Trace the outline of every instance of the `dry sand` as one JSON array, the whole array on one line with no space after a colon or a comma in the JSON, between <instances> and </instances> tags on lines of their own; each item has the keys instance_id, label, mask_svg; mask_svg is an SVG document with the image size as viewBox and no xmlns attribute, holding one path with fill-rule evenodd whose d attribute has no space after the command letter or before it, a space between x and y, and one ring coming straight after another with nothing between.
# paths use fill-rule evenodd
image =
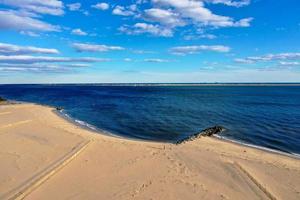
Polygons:
<instances>
[{"instance_id":1,"label":"dry sand","mask_svg":"<svg viewBox=\"0 0 300 200\"><path fill-rule=\"evenodd\" d=\"M200 139L180 145L161 143L135 141L111 137L91 132L83 129L61 118L54 113L52 108L30 104L21 104L17 105L0 105L0 199L39 199L48 200L71 199L101 199L105 200L114 199L186 199L290 199L300 200L300 160L280 155L238 145L212 138L201 137Z\"/></svg>"}]
</instances>

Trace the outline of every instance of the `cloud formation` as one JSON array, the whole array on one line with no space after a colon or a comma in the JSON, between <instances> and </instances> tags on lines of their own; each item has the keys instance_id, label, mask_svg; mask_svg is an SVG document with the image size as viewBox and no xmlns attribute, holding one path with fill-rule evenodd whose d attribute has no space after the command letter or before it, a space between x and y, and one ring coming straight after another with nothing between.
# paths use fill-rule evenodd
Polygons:
<instances>
[{"instance_id":1,"label":"cloud formation","mask_svg":"<svg viewBox=\"0 0 300 200\"><path fill-rule=\"evenodd\" d=\"M73 43L72 46L75 49L79 52L105 52L115 50L124 50L124 48L119 46L111 46L95 44L79 43Z\"/></svg>"},{"instance_id":2,"label":"cloud formation","mask_svg":"<svg viewBox=\"0 0 300 200\"><path fill-rule=\"evenodd\" d=\"M136 7L136 5L132 4L134 5L131 5L127 7L117 5L114 9L113 8L112 14L116 15L127 16L131 16L135 15Z\"/></svg>"},{"instance_id":3,"label":"cloud formation","mask_svg":"<svg viewBox=\"0 0 300 200\"><path fill-rule=\"evenodd\" d=\"M88 57L79 57L74 58L68 57L55 57L37 56L17 55L10 55L8 56L0 55L0 63L16 63L23 64L42 63L52 63L71 62L82 62L86 63L99 62L103 62L110 61L109 59L105 59Z\"/></svg>"},{"instance_id":4,"label":"cloud formation","mask_svg":"<svg viewBox=\"0 0 300 200\"><path fill-rule=\"evenodd\" d=\"M251 0L204 0L205 2L215 4L223 4L229 6L237 7L241 7L249 5L251 2Z\"/></svg>"},{"instance_id":5,"label":"cloud formation","mask_svg":"<svg viewBox=\"0 0 300 200\"><path fill-rule=\"evenodd\" d=\"M207 34L203 33L205 34L201 34L195 35L197 34L193 35L184 35L183 39L186 40L191 40L206 39L211 39L209 40L216 39L217 37L217 36L213 34Z\"/></svg>"},{"instance_id":6,"label":"cloud formation","mask_svg":"<svg viewBox=\"0 0 300 200\"><path fill-rule=\"evenodd\" d=\"M81 6L81 3L73 3L71 4L67 4L67 8L68 7L70 11L76 11L80 10Z\"/></svg>"},{"instance_id":7,"label":"cloud formation","mask_svg":"<svg viewBox=\"0 0 300 200\"><path fill-rule=\"evenodd\" d=\"M174 47L170 49L171 54L180 55L195 54L200 52L203 51L209 51L225 53L230 51L230 47L225 46L221 45L209 45L211 46L205 45L195 45L191 46L184 46Z\"/></svg>"},{"instance_id":8,"label":"cloud formation","mask_svg":"<svg viewBox=\"0 0 300 200\"><path fill-rule=\"evenodd\" d=\"M203 1L187 0L183 0L179 1L175 0L152 0L152 2L155 6L162 7L162 8L172 10L172 12L177 14L177 16L184 20L188 20L193 22L192 23L198 26L202 26L223 27L246 27L250 26L250 22L252 21L252 18L246 18L236 21L232 18L227 16L223 16L212 13L212 11L206 8L204 3Z\"/></svg>"},{"instance_id":9,"label":"cloud formation","mask_svg":"<svg viewBox=\"0 0 300 200\"><path fill-rule=\"evenodd\" d=\"M63 5L62 1L58 0L0 0L0 4L1 4L17 8L31 12L36 13L42 14L57 15L63 15L64 13L63 9Z\"/></svg>"},{"instance_id":10,"label":"cloud formation","mask_svg":"<svg viewBox=\"0 0 300 200\"><path fill-rule=\"evenodd\" d=\"M20 34L25 35L32 37L39 37L40 35L40 34L30 31L20 31Z\"/></svg>"},{"instance_id":11,"label":"cloud formation","mask_svg":"<svg viewBox=\"0 0 300 200\"><path fill-rule=\"evenodd\" d=\"M56 49L42 48L30 46L21 46L10 44L4 43L0 43L0 54L9 55L21 55L37 53L44 54L57 54L60 52Z\"/></svg>"},{"instance_id":12,"label":"cloud formation","mask_svg":"<svg viewBox=\"0 0 300 200\"><path fill-rule=\"evenodd\" d=\"M178 13L174 13L172 10L168 10L157 8L152 8L144 11L144 18L149 21L156 22L158 22L168 27L174 27L183 26L187 24L180 18Z\"/></svg>"},{"instance_id":13,"label":"cloud formation","mask_svg":"<svg viewBox=\"0 0 300 200\"><path fill-rule=\"evenodd\" d=\"M281 61L280 60L279 65L284 66L300 66L300 62L294 62L296 61L292 62Z\"/></svg>"},{"instance_id":14,"label":"cloud formation","mask_svg":"<svg viewBox=\"0 0 300 200\"><path fill-rule=\"evenodd\" d=\"M89 35L87 33L78 28L79 29L74 29L70 32L74 35L84 36Z\"/></svg>"},{"instance_id":15,"label":"cloud formation","mask_svg":"<svg viewBox=\"0 0 300 200\"><path fill-rule=\"evenodd\" d=\"M144 59L145 62L160 63L164 63L171 62L171 60L164 59L154 58L150 58L148 59Z\"/></svg>"},{"instance_id":16,"label":"cloud formation","mask_svg":"<svg viewBox=\"0 0 300 200\"><path fill-rule=\"evenodd\" d=\"M28 65L23 67L13 66L7 67L3 67L0 63L0 72L9 73L25 73L23 72L30 73L47 73L45 74L54 73L69 73L75 71L75 70L69 67L56 65L36 65L38 66Z\"/></svg>"},{"instance_id":17,"label":"cloud formation","mask_svg":"<svg viewBox=\"0 0 300 200\"><path fill-rule=\"evenodd\" d=\"M255 56L243 58L239 58L235 59L235 62L240 63L250 64L260 62L272 61L281 60L291 60L300 59L300 53L281 53L277 54L269 54L261 56Z\"/></svg>"},{"instance_id":18,"label":"cloud formation","mask_svg":"<svg viewBox=\"0 0 300 200\"><path fill-rule=\"evenodd\" d=\"M94 8L101 10L108 10L110 6L108 5L110 4L104 3L98 3L94 5L91 6Z\"/></svg>"},{"instance_id":19,"label":"cloud formation","mask_svg":"<svg viewBox=\"0 0 300 200\"><path fill-rule=\"evenodd\" d=\"M83 68L90 67L90 65L85 63L66 63L68 64L62 63L59 64L55 63L32 63L28 64L10 63L0 63L0 71L3 72L16 72L43 73L52 73L73 72L79 68Z\"/></svg>"},{"instance_id":20,"label":"cloud formation","mask_svg":"<svg viewBox=\"0 0 300 200\"><path fill-rule=\"evenodd\" d=\"M145 33L151 34L155 36L170 37L174 35L176 28L191 26L196 29L202 29L209 28L213 29L217 28L236 27L249 27L253 18L251 17L242 18L237 20L231 17L216 14L206 7L206 4L220 4L228 6L242 7L250 4L250 0L232 1L234 0L157 0L151 0L147 1L140 1L135 5L127 6L127 7L118 5L113 9L113 14L125 16L134 16L134 19L144 20L144 22L139 21L133 25L124 25L119 28L121 32L132 35L137 35ZM141 9L143 4L147 5L145 10Z\"/></svg>"},{"instance_id":21,"label":"cloud formation","mask_svg":"<svg viewBox=\"0 0 300 200\"><path fill-rule=\"evenodd\" d=\"M132 26L124 25L118 29L120 30L118 31L125 33L129 35L135 35L148 34L156 36L169 37L173 36L173 30L168 28L163 27L158 25L149 24L145 23L137 23Z\"/></svg>"},{"instance_id":22,"label":"cloud formation","mask_svg":"<svg viewBox=\"0 0 300 200\"><path fill-rule=\"evenodd\" d=\"M60 27L42 21L36 16L29 13L17 12L18 11L9 10L3 11L5 10L0 10L0 29L9 30L16 30L20 31L24 30L43 31L59 31Z\"/></svg>"}]
</instances>

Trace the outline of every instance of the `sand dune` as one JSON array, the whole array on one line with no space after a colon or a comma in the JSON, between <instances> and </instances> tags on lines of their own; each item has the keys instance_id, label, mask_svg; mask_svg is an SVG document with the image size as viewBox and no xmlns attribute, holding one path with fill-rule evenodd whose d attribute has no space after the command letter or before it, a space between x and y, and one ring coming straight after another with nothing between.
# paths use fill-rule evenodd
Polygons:
<instances>
[{"instance_id":1,"label":"sand dune","mask_svg":"<svg viewBox=\"0 0 300 200\"><path fill-rule=\"evenodd\" d=\"M17 105L0 105L0 199L120 199L243 199L300 199L300 161L296 159L230 143L213 138L201 138L181 145L136 141L110 137L88 131L66 121L55 114L52 108L30 104L21 104Z\"/></svg>"}]
</instances>

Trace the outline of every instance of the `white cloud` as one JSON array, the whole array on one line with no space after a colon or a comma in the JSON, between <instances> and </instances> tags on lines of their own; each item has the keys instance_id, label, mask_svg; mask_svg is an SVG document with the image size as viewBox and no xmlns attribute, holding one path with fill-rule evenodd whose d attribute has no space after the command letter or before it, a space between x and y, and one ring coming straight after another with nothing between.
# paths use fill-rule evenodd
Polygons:
<instances>
[{"instance_id":1,"label":"white cloud","mask_svg":"<svg viewBox=\"0 0 300 200\"><path fill-rule=\"evenodd\" d=\"M279 65L284 66L300 66L300 62L291 62L281 61L280 60Z\"/></svg>"},{"instance_id":2,"label":"white cloud","mask_svg":"<svg viewBox=\"0 0 300 200\"><path fill-rule=\"evenodd\" d=\"M140 50L133 50L132 52L136 54L151 54L156 53L152 51Z\"/></svg>"},{"instance_id":3,"label":"white cloud","mask_svg":"<svg viewBox=\"0 0 300 200\"><path fill-rule=\"evenodd\" d=\"M204 0L205 2L215 4L223 4L229 6L237 7L241 7L249 5L251 2L251 0Z\"/></svg>"},{"instance_id":4,"label":"white cloud","mask_svg":"<svg viewBox=\"0 0 300 200\"><path fill-rule=\"evenodd\" d=\"M281 60L296 59L300 59L300 53L281 53L279 54L270 54L265 57L267 57L273 60Z\"/></svg>"},{"instance_id":5,"label":"white cloud","mask_svg":"<svg viewBox=\"0 0 300 200\"><path fill-rule=\"evenodd\" d=\"M205 39L216 39L217 37L216 35L210 34L201 34L197 35L184 35L184 39L186 40L190 40Z\"/></svg>"},{"instance_id":6,"label":"white cloud","mask_svg":"<svg viewBox=\"0 0 300 200\"><path fill-rule=\"evenodd\" d=\"M5 64L0 63L0 71L3 72L20 72L39 73L56 73L69 72L76 71L74 70L83 67L89 67L90 65L78 63L70 64L62 64L42 63L23 64L19 64L3 63Z\"/></svg>"},{"instance_id":7,"label":"white cloud","mask_svg":"<svg viewBox=\"0 0 300 200\"><path fill-rule=\"evenodd\" d=\"M90 67L90 65L89 64L81 63L73 63L75 64L64 65L67 67Z\"/></svg>"},{"instance_id":8,"label":"white cloud","mask_svg":"<svg viewBox=\"0 0 300 200\"><path fill-rule=\"evenodd\" d=\"M221 45L213 45L209 46L205 45L197 45L193 46L184 46L174 47L170 49L170 52L173 54L178 55L182 55L193 54L198 53L202 51L211 51L225 53L230 51L230 47L225 46Z\"/></svg>"},{"instance_id":9,"label":"white cloud","mask_svg":"<svg viewBox=\"0 0 300 200\"><path fill-rule=\"evenodd\" d=\"M81 3L73 3L71 4L67 4L67 8L68 7L70 11L76 11L80 10L81 6Z\"/></svg>"},{"instance_id":10,"label":"white cloud","mask_svg":"<svg viewBox=\"0 0 300 200\"><path fill-rule=\"evenodd\" d=\"M152 0L152 1L155 6L164 7L172 9L176 12L183 18L188 19L193 21L193 23L199 26L225 27L245 27L249 26L252 19L253 18L247 18L236 21L233 18L226 16L217 15L213 13L208 9L204 7L204 2L202 1L188 0Z\"/></svg>"},{"instance_id":11,"label":"white cloud","mask_svg":"<svg viewBox=\"0 0 300 200\"><path fill-rule=\"evenodd\" d=\"M109 61L109 59L105 59L88 57L70 58L72 57L56 57L36 56L26 56L22 55L6 56L2 56L1 54L0 59L0 63L18 63L22 64L41 63L48 63L67 62L102 62Z\"/></svg>"},{"instance_id":12,"label":"white cloud","mask_svg":"<svg viewBox=\"0 0 300 200\"><path fill-rule=\"evenodd\" d=\"M221 4L229 6L241 7L250 4L249 0L234 1L232 0L164 0L152 0L150 1L141 1L135 5L134 10L130 9L130 5L126 7L122 6L116 6L112 13L114 14L126 16L134 16L136 18L142 19L148 22L152 22L152 25L145 22L136 23L136 24L132 26L124 25L119 28L120 31L128 34L135 35L146 33L157 36L172 37L176 27L192 26L197 29L212 28L239 27L249 27L253 18L251 17L236 20L232 17L215 14L209 9L204 6L209 3L216 4ZM152 7L144 6L148 9L141 11L136 7L141 5L139 4L151 2ZM206 34L207 35L202 34L203 38L212 39L214 36ZM134 27L139 26L141 27Z\"/></svg>"},{"instance_id":13,"label":"white cloud","mask_svg":"<svg viewBox=\"0 0 300 200\"><path fill-rule=\"evenodd\" d=\"M250 24L253 19L254 18L249 17L251 18L245 18L240 20L236 22L231 26L235 27L250 27Z\"/></svg>"},{"instance_id":14,"label":"white cloud","mask_svg":"<svg viewBox=\"0 0 300 200\"><path fill-rule=\"evenodd\" d=\"M127 62L131 62L134 61L130 58L125 58L124 61Z\"/></svg>"},{"instance_id":15,"label":"white cloud","mask_svg":"<svg viewBox=\"0 0 300 200\"><path fill-rule=\"evenodd\" d=\"M59 26L55 26L48 23L42 21L38 18L31 17L29 13L25 13L13 11L12 10L9 10L5 11L0 11L0 29L3 29L8 30L6 29L16 30L23 31L21 30L42 31L59 31L60 27Z\"/></svg>"},{"instance_id":16,"label":"white cloud","mask_svg":"<svg viewBox=\"0 0 300 200\"><path fill-rule=\"evenodd\" d=\"M77 51L82 52L105 52L113 50L124 50L124 48L119 46L111 46L95 44L78 43L73 43L72 45Z\"/></svg>"},{"instance_id":17,"label":"white cloud","mask_svg":"<svg viewBox=\"0 0 300 200\"><path fill-rule=\"evenodd\" d=\"M150 58L148 59L144 59L145 62L162 63L171 62L170 60L155 58Z\"/></svg>"},{"instance_id":18,"label":"white cloud","mask_svg":"<svg viewBox=\"0 0 300 200\"><path fill-rule=\"evenodd\" d=\"M245 59L237 58L233 60L236 61L234 62L245 64L250 64L255 63L253 61Z\"/></svg>"},{"instance_id":19,"label":"white cloud","mask_svg":"<svg viewBox=\"0 0 300 200\"><path fill-rule=\"evenodd\" d=\"M35 53L48 54L58 54L59 52L59 51L55 49L41 48L30 46L20 46L11 44L1 43L0 44L0 54L11 55L22 55Z\"/></svg>"},{"instance_id":20,"label":"white cloud","mask_svg":"<svg viewBox=\"0 0 300 200\"><path fill-rule=\"evenodd\" d=\"M79 68L85 67L89 67L92 65L85 63L59 63L61 64L53 63L31 63L29 64L25 63L18 64L20 63L0 63L0 67L11 68L38 68L51 67L56 68L60 67Z\"/></svg>"},{"instance_id":21,"label":"white cloud","mask_svg":"<svg viewBox=\"0 0 300 200\"><path fill-rule=\"evenodd\" d=\"M100 10L108 10L110 6L108 5L110 4L105 3L101 2L103 3L97 3L96 5L92 5L92 7Z\"/></svg>"},{"instance_id":22,"label":"white cloud","mask_svg":"<svg viewBox=\"0 0 300 200\"><path fill-rule=\"evenodd\" d=\"M152 8L144 11L145 12L144 17L146 20L154 22L158 22L169 27L185 26L185 23L180 17L178 13L174 13L172 10L168 9L168 10L156 8Z\"/></svg>"},{"instance_id":23,"label":"white cloud","mask_svg":"<svg viewBox=\"0 0 300 200\"><path fill-rule=\"evenodd\" d=\"M2 67L0 64L0 72L22 72L27 71L27 68L12 67Z\"/></svg>"},{"instance_id":24,"label":"white cloud","mask_svg":"<svg viewBox=\"0 0 300 200\"><path fill-rule=\"evenodd\" d=\"M90 63L95 62L102 62L111 61L108 59L88 58L79 58L57 57L44 57L22 56L0 56L0 72L18 72L41 73L48 73L75 72L77 69L82 68L91 67Z\"/></svg>"},{"instance_id":25,"label":"white cloud","mask_svg":"<svg viewBox=\"0 0 300 200\"><path fill-rule=\"evenodd\" d=\"M278 54L269 54L261 56L255 56L243 58L239 58L235 59L235 62L241 63L252 64L250 63L263 62L279 60L291 60L300 59L300 53L280 53Z\"/></svg>"},{"instance_id":26,"label":"white cloud","mask_svg":"<svg viewBox=\"0 0 300 200\"><path fill-rule=\"evenodd\" d=\"M82 12L85 16L89 16L90 15L89 11L84 11Z\"/></svg>"},{"instance_id":27,"label":"white cloud","mask_svg":"<svg viewBox=\"0 0 300 200\"><path fill-rule=\"evenodd\" d=\"M63 9L63 5L62 1L58 0L0 0L0 4L2 4L13 7L19 8L23 10L25 10L36 13L54 15L63 15L64 13Z\"/></svg>"},{"instance_id":28,"label":"white cloud","mask_svg":"<svg viewBox=\"0 0 300 200\"><path fill-rule=\"evenodd\" d=\"M89 35L88 34L80 29L73 29L71 33L74 35L78 35L83 36Z\"/></svg>"},{"instance_id":29,"label":"white cloud","mask_svg":"<svg viewBox=\"0 0 300 200\"><path fill-rule=\"evenodd\" d=\"M127 16L131 16L135 15L135 13L136 7L133 5L130 6L125 8L124 6L120 6L118 5L113 9L112 14L116 15Z\"/></svg>"},{"instance_id":30,"label":"white cloud","mask_svg":"<svg viewBox=\"0 0 300 200\"><path fill-rule=\"evenodd\" d=\"M148 2L150 0L136 0L136 4L138 5L143 4Z\"/></svg>"},{"instance_id":31,"label":"white cloud","mask_svg":"<svg viewBox=\"0 0 300 200\"><path fill-rule=\"evenodd\" d=\"M32 37L39 37L40 35L40 34L30 31L20 31L20 34L25 35Z\"/></svg>"},{"instance_id":32,"label":"white cloud","mask_svg":"<svg viewBox=\"0 0 300 200\"><path fill-rule=\"evenodd\" d=\"M136 23L135 25L131 26L125 25L119 28L119 32L120 31L129 35L138 35L146 33L156 36L169 37L173 36L173 32L172 29L163 27L158 25L149 24L145 23Z\"/></svg>"}]
</instances>

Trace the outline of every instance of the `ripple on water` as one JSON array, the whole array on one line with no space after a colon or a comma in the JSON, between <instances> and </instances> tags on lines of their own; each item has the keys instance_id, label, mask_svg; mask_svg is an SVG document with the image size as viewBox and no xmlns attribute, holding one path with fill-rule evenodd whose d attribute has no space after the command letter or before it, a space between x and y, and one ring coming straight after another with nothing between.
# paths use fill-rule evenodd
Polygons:
<instances>
[{"instance_id":1,"label":"ripple on water","mask_svg":"<svg viewBox=\"0 0 300 200\"><path fill-rule=\"evenodd\" d=\"M0 96L10 99L39 103L64 108L65 112L75 119L80 124L91 128L103 130L126 137L130 137L148 140L165 141L174 141L215 125L225 126L228 130L220 135L249 144L261 146L288 152L300 153L300 87L211 87L207 86L203 87L114 87L71 85L1 85L0 90Z\"/></svg>"}]
</instances>

